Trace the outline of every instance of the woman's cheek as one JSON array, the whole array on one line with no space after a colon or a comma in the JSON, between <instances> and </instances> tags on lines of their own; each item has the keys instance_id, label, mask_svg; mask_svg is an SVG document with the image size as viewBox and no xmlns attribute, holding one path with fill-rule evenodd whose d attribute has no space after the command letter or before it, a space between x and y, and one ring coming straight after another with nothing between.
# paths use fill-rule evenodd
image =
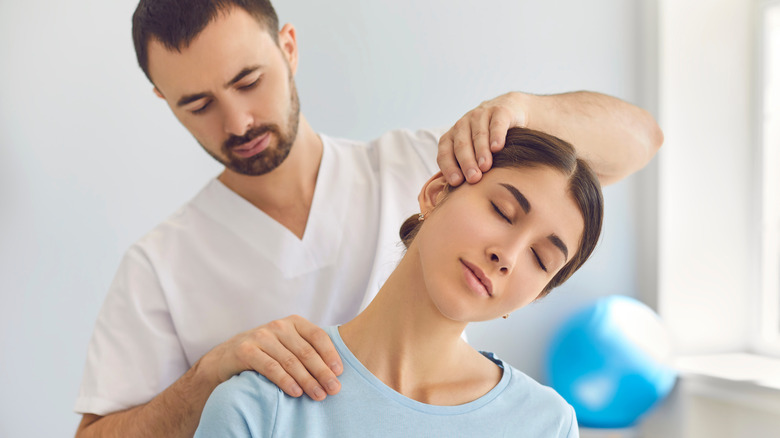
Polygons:
<instances>
[{"instance_id":1,"label":"woman's cheek","mask_svg":"<svg viewBox=\"0 0 780 438\"><path fill-rule=\"evenodd\" d=\"M542 290L543 286L537 279L530 279L526 276L520 275L516 275L515 279L510 284L509 289L511 306L514 306L514 310L522 307L532 302L538 294ZM522 272L515 272L515 274L522 274Z\"/></svg>"}]
</instances>

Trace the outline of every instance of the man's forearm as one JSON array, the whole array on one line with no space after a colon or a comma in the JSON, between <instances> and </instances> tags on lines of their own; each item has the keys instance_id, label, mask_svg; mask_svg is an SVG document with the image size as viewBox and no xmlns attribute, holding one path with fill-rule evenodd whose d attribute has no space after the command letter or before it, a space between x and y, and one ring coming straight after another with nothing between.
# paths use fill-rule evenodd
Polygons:
<instances>
[{"instance_id":1,"label":"man's forearm","mask_svg":"<svg viewBox=\"0 0 780 438\"><path fill-rule=\"evenodd\" d=\"M653 117L647 111L616 98L593 92L579 91L554 95L534 95L517 93L518 98L525 101L527 127L555 135L569 142L576 148L579 155L590 163L604 185L615 182L644 167L655 154L663 142L663 134Z\"/></svg>"},{"instance_id":2,"label":"man's forearm","mask_svg":"<svg viewBox=\"0 0 780 438\"><path fill-rule=\"evenodd\" d=\"M200 360L188 372L148 403L123 411L113 413L103 417L89 414L85 414L76 433L76 438L107 437L147 437L151 436L170 437L192 437L197 427L201 413L207 399L218 383L200 371Z\"/></svg>"}]
</instances>

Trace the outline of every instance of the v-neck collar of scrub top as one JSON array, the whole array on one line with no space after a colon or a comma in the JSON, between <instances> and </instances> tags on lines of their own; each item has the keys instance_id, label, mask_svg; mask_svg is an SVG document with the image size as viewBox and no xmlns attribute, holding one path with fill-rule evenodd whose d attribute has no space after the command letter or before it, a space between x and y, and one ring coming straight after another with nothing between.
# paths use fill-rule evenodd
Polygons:
<instances>
[{"instance_id":1,"label":"v-neck collar of scrub top","mask_svg":"<svg viewBox=\"0 0 780 438\"><path fill-rule=\"evenodd\" d=\"M336 152L327 137L321 135L323 151L306 228L302 239L226 186L216 178L209 183L193 201L194 206L213 219L232 231L275 265L285 278L293 278L328 266L336 261L342 240L352 187L355 176L351 166L343 166L335 159Z\"/></svg>"}]
</instances>

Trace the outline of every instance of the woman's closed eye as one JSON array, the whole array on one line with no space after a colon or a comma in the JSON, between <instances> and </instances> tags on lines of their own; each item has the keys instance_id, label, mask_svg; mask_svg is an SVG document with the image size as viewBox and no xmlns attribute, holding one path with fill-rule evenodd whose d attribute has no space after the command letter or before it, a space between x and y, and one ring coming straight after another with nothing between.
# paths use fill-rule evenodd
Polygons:
<instances>
[{"instance_id":1,"label":"woman's closed eye","mask_svg":"<svg viewBox=\"0 0 780 438\"><path fill-rule=\"evenodd\" d=\"M508 223L511 224L513 223L507 214L503 212L499 206L495 203L491 201L490 203L495 213ZM531 251L538 265L544 272L548 271L546 266L539 255L535 249L531 248Z\"/></svg>"},{"instance_id":2,"label":"woman's closed eye","mask_svg":"<svg viewBox=\"0 0 780 438\"><path fill-rule=\"evenodd\" d=\"M496 213L503 219L510 224L512 224L512 222L508 216L493 202L491 200L491 204Z\"/></svg>"},{"instance_id":3,"label":"woman's closed eye","mask_svg":"<svg viewBox=\"0 0 780 438\"><path fill-rule=\"evenodd\" d=\"M537 262L540 268L545 272L547 272L547 269L542 260L536 251L532 248L531 247L531 251L536 259Z\"/></svg>"}]
</instances>

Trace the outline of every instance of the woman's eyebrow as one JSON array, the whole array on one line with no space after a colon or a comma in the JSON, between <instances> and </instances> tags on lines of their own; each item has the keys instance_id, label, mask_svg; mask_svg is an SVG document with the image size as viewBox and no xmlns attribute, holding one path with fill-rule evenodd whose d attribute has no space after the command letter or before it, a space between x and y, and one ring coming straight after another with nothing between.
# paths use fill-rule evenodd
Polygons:
<instances>
[{"instance_id":1,"label":"woman's eyebrow","mask_svg":"<svg viewBox=\"0 0 780 438\"><path fill-rule=\"evenodd\" d=\"M548 236L548 240L549 240L558 248L559 248L564 255L565 259L565 261L568 261L568 249L564 242L556 235L552 234Z\"/></svg>"},{"instance_id":2,"label":"woman's eyebrow","mask_svg":"<svg viewBox=\"0 0 780 438\"><path fill-rule=\"evenodd\" d=\"M500 185L507 189L514 197L517 201L522 209L527 215L531 210L531 206L526 197L515 187L509 184L501 183Z\"/></svg>"},{"instance_id":3,"label":"woman's eyebrow","mask_svg":"<svg viewBox=\"0 0 780 438\"><path fill-rule=\"evenodd\" d=\"M500 183L501 186L505 188L511 193L525 213L528 214L531 210L531 205L525 196L515 187L510 184ZM566 260L568 260L568 249L564 242L555 234L548 235L548 240L562 252Z\"/></svg>"}]
</instances>

